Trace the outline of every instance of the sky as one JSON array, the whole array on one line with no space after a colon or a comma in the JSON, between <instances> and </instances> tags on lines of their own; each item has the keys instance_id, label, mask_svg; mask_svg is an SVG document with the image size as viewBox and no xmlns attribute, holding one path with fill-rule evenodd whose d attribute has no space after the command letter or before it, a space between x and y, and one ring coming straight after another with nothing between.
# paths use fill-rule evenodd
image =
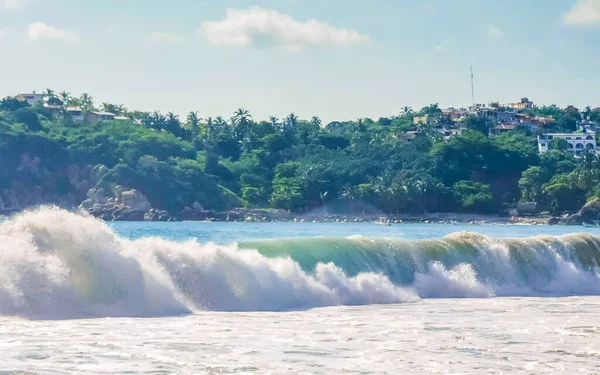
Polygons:
<instances>
[{"instance_id":1,"label":"sky","mask_svg":"<svg viewBox=\"0 0 600 375\"><path fill-rule=\"evenodd\" d=\"M204 116L230 116L236 108L247 108L257 120L294 113L305 119L319 115L324 122L395 115L406 105L417 109L434 102L442 107L471 105L470 65L475 71L475 102L514 102L525 96L538 104L600 106L600 0L344 0L0 0L0 97L50 88L78 95L86 91L97 101L125 104L128 109L172 111L183 116L193 110Z\"/></svg>"}]
</instances>

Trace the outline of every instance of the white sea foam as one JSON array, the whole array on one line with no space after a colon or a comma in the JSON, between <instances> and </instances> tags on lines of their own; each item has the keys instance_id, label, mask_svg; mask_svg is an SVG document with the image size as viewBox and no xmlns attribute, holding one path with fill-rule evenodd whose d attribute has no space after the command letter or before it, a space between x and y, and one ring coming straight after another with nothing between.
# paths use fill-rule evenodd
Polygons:
<instances>
[{"instance_id":1,"label":"white sea foam","mask_svg":"<svg viewBox=\"0 0 600 375\"><path fill-rule=\"evenodd\" d=\"M253 250L240 250L235 246L201 245L194 241L178 243L156 238L148 238L135 241L120 238L103 223L93 218L80 216L55 208L44 208L22 214L0 225L0 314L50 318L90 316L148 316L182 314L204 309L219 310L290 310L344 304L397 303L417 300L416 296L409 291L392 284L387 277L373 273L362 273L350 278L334 264L319 264L315 272L307 273L290 257L268 258Z\"/></svg>"},{"instance_id":2,"label":"white sea foam","mask_svg":"<svg viewBox=\"0 0 600 375\"><path fill-rule=\"evenodd\" d=\"M194 240L175 242L160 238L130 240L120 237L101 221L54 208L43 208L13 217L0 225L0 315L17 315L35 318L54 318L112 316L153 316L186 314L204 310L229 311L281 311L337 305L356 305L412 302L422 298L466 298L500 296L575 295L600 295L600 275L595 267L581 265L575 246L586 247L582 250L590 259L598 256L594 238L566 237L551 237L516 240L498 240L472 234L457 234L431 242L395 242L387 240L348 239L350 248L328 254L330 260L318 262L309 268L293 259L301 249L302 243L281 241L281 246L299 247L282 251L281 255L266 257L257 250L239 248L235 245L200 244ZM326 238L310 241L311 246L328 243ZM404 285L394 284L391 280L414 280Z\"/></svg>"}]
</instances>

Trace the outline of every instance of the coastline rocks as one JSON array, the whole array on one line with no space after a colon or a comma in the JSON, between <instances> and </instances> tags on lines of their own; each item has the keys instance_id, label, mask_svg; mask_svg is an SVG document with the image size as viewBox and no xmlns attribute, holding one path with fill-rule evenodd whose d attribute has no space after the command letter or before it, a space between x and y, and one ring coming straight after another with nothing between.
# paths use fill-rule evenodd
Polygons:
<instances>
[{"instance_id":1,"label":"coastline rocks","mask_svg":"<svg viewBox=\"0 0 600 375\"><path fill-rule=\"evenodd\" d=\"M176 221L177 219L172 216L165 210L153 209L151 209L143 215L143 220L148 221Z\"/></svg>"},{"instance_id":2,"label":"coastline rocks","mask_svg":"<svg viewBox=\"0 0 600 375\"><path fill-rule=\"evenodd\" d=\"M589 201L582 207L578 213L569 216L563 219L564 224L571 225L581 225L585 223L591 223L597 220L600 220L600 199L596 197Z\"/></svg>"},{"instance_id":3,"label":"coastline rocks","mask_svg":"<svg viewBox=\"0 0 600 375\"><path fill-rule=\"evenodd\" d=\"M120 203L125 206L131 207L132 210L137 211L142 211L146 212L152 209L152 206L148 199L140 192L134 189L122 192L120 198Z\"/></svg>"},{"instance_id":4,"label":"coastline rocks","mask_svg":"<svg viewBox=\"0 0 600 375\"><path fill-rule=\"evenodd\" d=\"M88 198L81 203L79 208L98 218L109 221L134 221L151 220L156 221L158 220L165 221L173 218L165 211L159 210L153 210L150 201L142 193L135 189L129 189L118 185L111 188L112 196L107 196L103 190L94 188L89 190L87 196Z\"/></svg>"}]
</instances>

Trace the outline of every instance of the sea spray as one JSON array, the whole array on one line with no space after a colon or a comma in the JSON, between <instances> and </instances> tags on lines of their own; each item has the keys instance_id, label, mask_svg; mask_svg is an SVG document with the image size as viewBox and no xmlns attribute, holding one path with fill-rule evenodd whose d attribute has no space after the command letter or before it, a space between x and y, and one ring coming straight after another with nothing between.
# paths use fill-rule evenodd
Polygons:
<instances>
[{"instance_id":1,"label":"sea spray","mask_svg":"<svg viewBox=\"0 0 600 375\"><path fill-rule=\"evenodd\" d=\"M204 309L234 311L255 310L290 310L344 304L399 303L419 299L412 292L393 284L385 275L365 272L350 278L333 263L319 265L311 272L307 272L288 256L269 258L254 250L239 250L236 245L220 246L212 244L202 245L193 240L179 243L157 238L148 238L132 241L119 237L102 222L88 216L77 215L57 208L42 208L13 217L0 225L0 314L40 318L63 318L117 316L150 316L184 314Z\"/></svg>"},{"instance_id":2,"label":"sea spray","mask_svg":"<svg viewBox=\"0 0 600 375\"><path fill-rule=\"evenodd\" d=\"M559 237L541 236L525 239L496 239L473 233L456 233L439 239L414 241L360 237L262 240L230 245L202 244L193 239L183 242L175 242L160 238L127 239L119 237L104 223L91 217L72 213L56 208L40 208L13 217L0 225L0 314L39 318L182 315L202 310L235 311L274 311L304 309L324 306L413 302L421 298L464 298L497 296L600 295L599 252L600 238L586 234L568 235Z\"/></svg>"}]
</instances>

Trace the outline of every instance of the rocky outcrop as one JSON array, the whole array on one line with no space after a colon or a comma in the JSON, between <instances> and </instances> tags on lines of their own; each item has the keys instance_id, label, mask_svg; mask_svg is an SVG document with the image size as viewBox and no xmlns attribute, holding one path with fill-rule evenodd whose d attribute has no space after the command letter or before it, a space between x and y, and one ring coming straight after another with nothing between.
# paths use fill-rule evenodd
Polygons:
<instances>
[{"instance_id":1,"label":"rocky outcrop","mask_svg":"<svg viewBox=\"0 0 600 375\"><path fill-rule=\"evenodd\" d=\"M582 207L578 213L568 216L563 219L563 223L569 225L581 225L585 223L593 223L596 221L600 220L600 199L596 197L589 201Z\"/></svg>"},{"instance_id":2,"label":"rocky outcrop","mask_svg":"<svg viewBox=\"0 0 600 375\"><path fill-rule=\"evenodd\" d=\"M105 190L93 188L88 191L87 199L82 202L79 208L86 211L92 215L108 221L171 221L176 219L166 211L152 208L150 201L139 191L135 189L131 189L118 185L112 187L107 196Z\"/></svg>"},{"instance_id":3,"label":"rocky outcrop","mask_svg":"<svg viewBox=\"0 0 600 375\"><path fill-rule=\"evenodd\" d=\"M120 194L120 198L118 202L122 205L129 207L135 211L139 211L146 212L153 208L148 199L140 192L134 189L130 189L132 190L125 191Z\"/></svg>"}]
</instances>

